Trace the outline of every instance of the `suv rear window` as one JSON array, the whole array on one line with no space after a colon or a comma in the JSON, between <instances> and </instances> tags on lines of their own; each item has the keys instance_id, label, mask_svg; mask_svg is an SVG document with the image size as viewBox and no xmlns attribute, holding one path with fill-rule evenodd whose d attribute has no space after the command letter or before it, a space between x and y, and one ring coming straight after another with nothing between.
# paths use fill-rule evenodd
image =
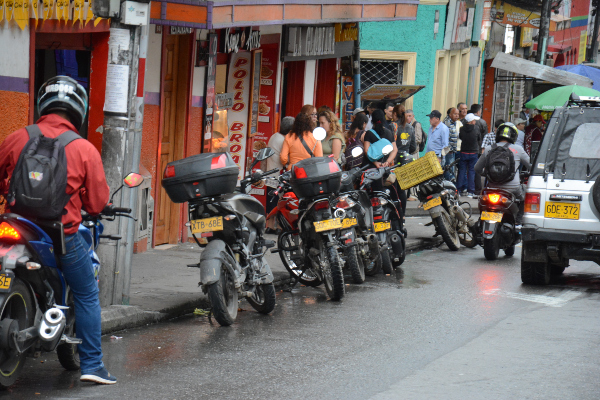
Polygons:
<instances>
[{"instance_id":1,"label":"suv rear window","mask_svg":"<svg viewBox=\"0 0 600 400\"><path fill-rule=\"evenodd\" d=\"M577 128L569 151L569 156L574 158L589 159L600 159L600 123L584 123Z\"/></svg>"}]
</instances>

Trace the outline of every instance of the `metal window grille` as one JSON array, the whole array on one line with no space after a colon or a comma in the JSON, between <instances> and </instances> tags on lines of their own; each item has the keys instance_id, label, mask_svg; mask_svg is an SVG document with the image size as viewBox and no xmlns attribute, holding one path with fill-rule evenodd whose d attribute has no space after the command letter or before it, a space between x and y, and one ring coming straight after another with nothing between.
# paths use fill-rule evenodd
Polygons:
<instances>
[{"instance_id":1,"label":"metal window grille","mask_svg":"<svg viewBox=\"0 0 600 400\"><path fill-rule=\"evenodd\" d=\"M361 90L365 90L376 84L403 84L403 77L404 61L388 60L377 60L361 59Z\"/></svg>"}]
</instances>

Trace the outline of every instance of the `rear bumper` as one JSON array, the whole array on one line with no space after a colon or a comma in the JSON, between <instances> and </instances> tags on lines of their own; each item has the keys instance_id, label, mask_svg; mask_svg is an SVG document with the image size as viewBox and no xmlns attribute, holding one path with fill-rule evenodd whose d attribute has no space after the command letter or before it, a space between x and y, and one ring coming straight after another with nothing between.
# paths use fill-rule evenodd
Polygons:
<instances>
[{"instance_id":1,"label":"rear bumper","mask_svg":"<svg viewBox=\"0 0 600 400\"><path fill-rule=\"evenodd\" d=\"M565 230L550 229L540 228L535 225L527 224L522 227L523 257L524 261L530 261L534 262L547 260L550 255L554 254L554 263L560 259L572 259L584 261L592 261L600 264L600 233L590 233Z\"/></svg>"},{"instance_id":2,"label":"rear bumper","mask_svg":"<svg viewBox=\"0 0 600 400\"><path fill-rule=\"evenodd\" d=\"M595 234L591 233L566 230L562 230L541 228L536 225L530 224L525 224L522 228L522 239L524 242L533 241L555 242L562 243L569 243L585 245L591 245L598 246L600 251L600 234Z\"/></svg>"}]
</instances>

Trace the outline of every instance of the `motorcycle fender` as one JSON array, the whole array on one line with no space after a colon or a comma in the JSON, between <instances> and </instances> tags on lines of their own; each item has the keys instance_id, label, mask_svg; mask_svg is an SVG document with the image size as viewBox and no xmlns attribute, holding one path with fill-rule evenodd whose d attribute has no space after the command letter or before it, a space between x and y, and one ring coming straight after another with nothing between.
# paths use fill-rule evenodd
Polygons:
<instances>
[{"instance_id":1,"label":"motorcycle fender","mask_svg":"<svg viewBox=\"0 0 600 400\"><path fill-rule=\"evenodd\" d=\"M438 205L428 210L432 219L434 219L440 216L441 215L441 211L443 207L440 205Z\"/></svg>"},{"instance_id":2,"label":"motorcycle fender","mask_svg":"<svg viewBox=\"0 0 600 400\"><path fill-rule=\"evenodd\" d=\"M324 243L329 247L333 246L335 241L337 241L337 238L335 234L331 231L324 233L322 236Z\"/></svg>"},{"instance_id":3,"label":"motorcycle fender","mask_svg":"<svg viewBox=\"0 0 600 400\"><path fill-rule=\"evenodd\" d=\"M265 284L269 284L273 282L274 281L274 277L271 269L269 265L265 259L263 258L262 262L261 275L263 275L262 279L262 283Z\"/></svg>"},{"instance_id":4,"label":"motorcycle fender","mask_svg":"<svg viewBox=\"0 0 600 400\"><path fill-rule=\"evenodd\" d=\"M379 232L376 234L380 245L380 250L383 251L388 249L389 248L387 239L388 233L389 232L385 231L383 232Z\"/></svg>"},{"instance_id":5,"label":"motorcycle fender","mask_svg":"<svg viewBox=\"0 0 600 400\"><path fill-rule=\"evenodd\" d=\"M239 276L233 271L232 262L232 258L228 251L227 245L222 240L214 240L209 243L201 254L200 261L200 281L203 286L207 286L217 282L220 278L221 274L221 268L223 264L227 267L234 276Z\"/></svg>"},{"instance_id":6,"label":"motorcycle fender","mask_svg":"<svg viewBox=\"0 0 600 400\"><path fill-rule=\"evenodd\" d=\"M482 231L484 240L485 239L492 239L496 233L496 231L498 224L496 223L491 223L488 221L483 221L482 223L483 227ZM485 233L487 232L492 232L490 233Z\"/></svg>"}]
</instances>

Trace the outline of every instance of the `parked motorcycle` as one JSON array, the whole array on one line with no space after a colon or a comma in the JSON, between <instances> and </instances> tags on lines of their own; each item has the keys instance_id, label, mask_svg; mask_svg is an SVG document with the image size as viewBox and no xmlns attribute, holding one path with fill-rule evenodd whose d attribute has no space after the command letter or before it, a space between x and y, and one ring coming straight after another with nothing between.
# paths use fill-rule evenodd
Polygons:
<instances>
[{"instance_id":1,"label":"parked motorcycle","mask_svg":"<svg viewBox=\"0 0 600 400\"><path fill-rule=\"evenodd\" d=\"M364 190L355 190L355 186L360 183L362 173L370 167L366 166L362 168L358 167L342 173L340 196L335 199L332 204L335 209L334 216L342 220L342 228L339 235L340 250L346 260L345 264L348 268L353 278L353 282L359 284L364 282L365 274L373 275L381 271L381 259L378 239L375 234L373 210L368 193ZM352 152L353 157L359 157L364 151L357 146Z\"/></svg>"},{"instance_id":2,"label":"parked motorcycle","mask_svg":"<svg viewBox=\"0 0 600 400\"><path fill-rule=\"evenodd\" d=\"M286 237L298 237L297 245L289 245L285 248L280 248L275 251L285 251L282 261L287 259L288 250L294 248L302 259L302 267L287 268L300 278L304 276L307 271L318 278L311 282L315 283L319 281L324 282L326 291L330 299L339 300L345 295L345 287L342 269L342 261L338 253L338 234L343 225L341 219L334 217L330 201L340 189L342 172L336 161L329 157L312 157L295 163L288 177L290 181L280 185L277 192L284 190L285 185L289 185L299 200L298 207L297 233L291 234ZM323 128L316 128L313 134L317 140L322 140L326 134Z\"/></svg>"},{"instance_id":3,"label":"parked motorcycle","mask_svg":"<svg viewBox=\"0 0 600 400\"><path fill-rule=\"evenodd\" d=\"M428 180L418 185L417 195L423 209L429 211L432 220L431 224L435 226L437 234L441 235L444 241L450 250L455 251L459 249L461 244L468 248L476 247L477 243L473 228L477 222L471 219L471 211L469 203L461 203L459 200L459 195L455 185L451 182L446 180L441 175ZM443 168L444 172L452 168L459 161L457 160Z\"/></svg>"},{"instance_id":4,"label":"parked motorcycle","mask_svg":"<svg viewBox=\"0 0 600 400\"><path fill-rule=\"evenodd\" d=\"M223 326L231 325L235 321L238 310L238 301L240 297L246 298L252 307L260 313L267 314L273 311L276 299L272 272L264 256L267 249L275 245L274 241L266 240L263 236L266 226L265 210L261 202L248 194L252 184L260 183L264 177L278 170L249 172L240 182L240 187L236 193L238 168L229 153L208 153L194 156L170 163L166 167L163 185L174 202L189 202L189 224L192 234L198 245L204 248L199 263L187 266L200 268L200 282L203 292L207 294L211 303L212 313L219 324ZM258 162L266 159L275 153L271 148L265 148L259 151L255 160L247 171L251 171Z\"/></svg>"},{"instance_id":5,"label":"parked motorcycle","mask_svg":"<svg viewBox=\"0 0 600 400\"><path fill-rule=\"evenodd\" d=\"M26 357L32 357L41 352L51 352L56 350L60 364L67 370L78 370L80 367L77 347L82 341L76 338L75 316L73 295L62 274L58 256L66 253L63 223L53 221L29 219L13 213L7 213L0 215L0 381L0 387L9 387L17 380L22 371ZM83 238L97 278L101 266L96 251L101 239L120 240L120 236L103 234L102 220L112 220L116 217L130 217L131 209L112 206L112 201L99 216L84 215L84 221L79 227L79 232ZM142 183L144 177L132 172L125 178L122 186L135 187Z\"/></svg>"}]
</instances>

